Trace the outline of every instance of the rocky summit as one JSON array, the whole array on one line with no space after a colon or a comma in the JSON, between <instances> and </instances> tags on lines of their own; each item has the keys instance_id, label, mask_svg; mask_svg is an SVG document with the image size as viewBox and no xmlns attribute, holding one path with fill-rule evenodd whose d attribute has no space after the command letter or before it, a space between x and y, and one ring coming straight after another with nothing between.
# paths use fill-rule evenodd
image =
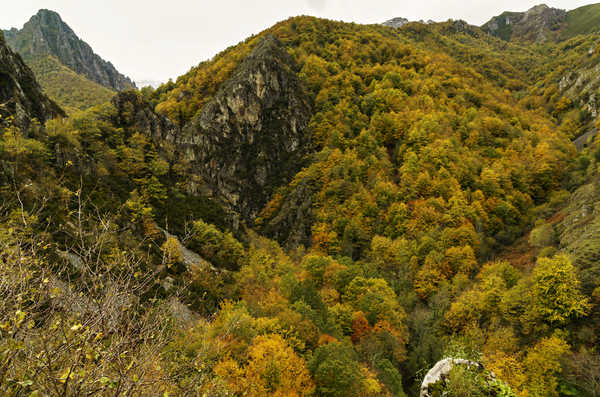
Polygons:
<instances>
[{"instance_id":1,"label":"rocky summit","mask_svg":"<svg viewBox=\"0 0 600 397\"><path fill-rule=\"evenodd\" d=\"M105 87L118 91L135 87L134 83L128 78L119 73L111 63L104 60L94 52L91 47L77 36L74 32L62 19L59 14L53 11L42 9L35 15L19 30L15 28L5 31L6 39L10 47L24 58L26 62L33 62L36 58L51 55L55 57L63 64L74 71Z\"/></svg>"},{"instance_id":2,"label":"rocky summit","mask_svg":"<svg viewBox=\"0 0 600 397\"><path fill-rule=\"evenodd\" d=\"M554 8L551 8L544 4L533 7L525 12L506 12L494 18L484 25L483 29L495 36L499 37L505 40L509 40L513 37L522 40L527 40L537 42L544 42L549 40L553 40L557 37L557 33L567 18L567 11Z\"/></svg>"},{"instance_id":3,"label":"rocky summit","mask_svg":"<svg viewBox=\"0 0 600 397\"><path fill-rule=\"evenodd\" d=\"M385 22L381 25L392 27L395 28L399 28L409 23L409 20L405 18L400 17L396 17Z\"/></svg>"},{"instance_id":4,"label":"rocky summit","mask_svg":"<svg viewBox=\"0 0 600 397\"><path fill-rule=\"evenodd\" d=\"M201 177L204 184L203 189L223 202L232 214L234 224L238 225L241 219L251 223L266 203L276 187L289 181L301 167L303 158L311 149L307 128L311 115L310 101L296 74L297 65L274 36L266 36L242 63L214 97L189 124L184 127L182 136L177 139L177 144L183 148L185 158L191 162L196 173Z\"/></svg>"}]
</instances>

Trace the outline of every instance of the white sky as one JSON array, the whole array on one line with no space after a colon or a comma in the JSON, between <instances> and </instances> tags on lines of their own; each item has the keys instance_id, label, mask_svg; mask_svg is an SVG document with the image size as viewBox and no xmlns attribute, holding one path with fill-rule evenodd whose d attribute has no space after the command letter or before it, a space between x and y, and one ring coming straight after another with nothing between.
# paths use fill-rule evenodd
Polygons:
<instances>
[{"instance_id":1,"label":"white sky","mask_svg":"<svg viewBox=\"0 0 600 397\"><path fill-rule=\"evenodd\" d=\"M41 8L51 9L59 13L67 24L103 58L113 63L120 72L136 80L146 79L164 81L181 75L200 62L210 58L222 50L291 16L312 15L336 20L351 21L359 23L379 23L395 17L403 17L413 20L427 20L444 21L448 19L463 19L472 24L479 25L504 11L525 11L543 0L351 0L5 0L0 15L0 27L6 29L13 27L21 28L24 23ZM593 0L546 0L548 6L565 9L573 9L593 2Z\"/></svg>"}]
</instances>

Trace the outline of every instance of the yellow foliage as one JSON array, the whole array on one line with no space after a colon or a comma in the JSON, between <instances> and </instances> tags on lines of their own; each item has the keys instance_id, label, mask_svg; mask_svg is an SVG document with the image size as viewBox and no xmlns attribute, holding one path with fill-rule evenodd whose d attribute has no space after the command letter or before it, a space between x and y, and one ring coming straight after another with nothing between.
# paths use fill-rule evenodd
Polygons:
<instances>
[{"instance_id":1,"label":"yellow foliage","mask_svg":"<svg viewBox=\"0 0 600 397\"><path fill-rule=\"evenodd\" d=\"M528 352L523 362L527 379L525 388L531 397L551 397L558 396L558 376L562 372L561 359L565 353L569 351L569 346L558 334L544 339L543 339L532 348Z\"/></svg>"},{"instance_id":2,"label":"yellow foliage","mask_svg":"<svg viewBox=\"0 0 600 397\"><path fill-rule=\"evenodd\" d=\"M176 238L171 236L165 242L162 246L161 249L163 253L163 259L164 263L170 267L175 264L181 262L183 259L183 255L181 247L179 242Z\"/></svg>"},{"instance_id":3,"label":"yellow foliage","mask_svg":"<svg viewBox=\"0 0 600 397\"><path fill-rule=\"evenodd\" d=\"M309 372L304 362L283 339L280 335L273 334L256 337L247 354L248 363L241 369L235 361L228 359L222 360L215 368L215 373L224 380L232 391L252 397L272 396L283 397L307 396L312 395L314 388Z\"/></svg>"}]
</instances>

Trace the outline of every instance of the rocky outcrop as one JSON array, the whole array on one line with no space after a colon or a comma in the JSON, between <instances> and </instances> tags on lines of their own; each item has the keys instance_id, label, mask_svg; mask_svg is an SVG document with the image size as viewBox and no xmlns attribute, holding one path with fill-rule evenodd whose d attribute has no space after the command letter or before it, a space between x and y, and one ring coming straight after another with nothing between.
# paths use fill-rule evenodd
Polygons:
<instances>
[{"instance_id":1,"label":"rocky outcrop","mask_svg":"<svg viewBox=\"0 0 600 397\"><path fill-rule=\"evenodd\" d=\"M270 215L268 219L260 219L261 232L265 235L278 241L286 248L294 248L301 245L310 246L311 226L314 220L313 213L313 198L320 189L319 182L310 178L304 178L294 185L290 192L287 193L284 200L278 207L274 213Z\"/></svg>"},{"instance_id":2,"label":"rocky outcrop","mask_svg":"<svg viewBox=\"0 0 600 397\"><path fill-rule=\"evenodd\" d=\"M567 16L567 11L554 8L551 8L544 4L533 7L525 12L506 12L493 18L488 22L482 26L483 30L506 41L515 40L539 42L544 42L555 39L561 26L566 22Z\"/></svg>"},{"instance_id":3,"label":"rocky outcrop","mask_svg":"<svg viewBox=\"0 0 600 397\"><path fill-rule=\"evenodd\" d=\"M395 28L400 28L410 22L407 18L398 17L387 21L382 24L382 25Z\"/></svg>"},{"instance_id":4,"label":"rocky outcrop","mask_svg":"<svg viewBox=\"0 0 600 397\"><path fill-rule=\"evenodd\" d=\"M59 14L49 10L41 10L36 14L19 30L14 28L5 32L6 38L10 47L24 58L27 63L39 57L54 56L63 64L77 73L85 76L91 80L108 88L119 91L131 88L135 88L135 84L128 78L119 73L111 63L105 61L93 51L91 47L79 38L67 24L63 22Z\"/></svg>"},{"instance_id":5,"label":"rocky outcrop","mask_svg":"<svg viewBox=\"0 0 600 397\"><path fill-rule=\"evenodd\" d=\"M33 73L25 64L20 56L12 51L7 45L0 31L0 113L2 125L6 126L12 117L12 123L25 130L33 118L42 123L51 118L64 114L63 110L46 96L37 82Z\"/></svg>"},{"instance_id":6,"label":"rocky outcrop","mask_svg":"<svg viewBox=\"0 0 600 397\"><path fill-rule=\"evenodd\" d=\"M191 163L193 172L202 178L203 184L202 189L223 204L230 214L233 227L237 229L242 221L251 224L272 195L276 187L284 185L300 170L305 156L310 150L310 141L307 129L311 114L311 103L297 76L295 62L278 40L271 36L266 36L236 70L231 78L223 85L215 96L183 130L176 142L186 161Z\"/></svg>"},{"instance_id":7,"label":"rocky outcrop","mask_svg":"<svg viewBox=\"0 0 600 397\"><path fill-rule=\"evenodd\" d=\"M151 137L156 147L172 161L184 163L193 176L188 183L188 193L215 199L228 213L230 225L237 231L242 223L251 226L278 187L287 185L301 168L311 148L308 126L312 113L310 101L296 74L297 65L278 40L271 36L266 36L221 87L212 100L204 106L196 117L181 129L164 116L156 114L149 103L136 91L121 92L111 100L117 111L113 121L115 125L145 133ZM309 224L311 203L305 200L313 195L305 192L287 207L287 211L269 224L270 232L295 244L306 241L310 232ZM288 226L298 231L292 235L280 230ZM308 226L297 228L298 222Z\"/></svg>"},{"instance_id":8,"label":"rocky outcrop","mask_svg":"<svg viewBox=\"0 0 600 397\"><path fill-rule=\"evenodd\" d=\"M207 268L214 272L227 271L223 269L220 270L216 268L209 262L203 258L198 254L196 252L192 251L183 245L180 240L177 236L171 234L164 229L160 229L164 235L166 239L172 238L176 241L178 248L181 253L182 262L185 266L187 271L190 271L195 268L200 269Z\"/></svg>"},{"instance_id":9,"label":"rocky outcrop","mask_svg":"<svg viewBox=\"0 0 600 397\"><path fill-rule=\"evenodd\" d=\"M480 364L472 361L462 359L446 358L446 359L439 361L426 375L422 383L420 391L420 397L431 397L430 388L434 385L444 381L444 379L448 377L453 368L458 365L476 369L481 371L484 367Z\"/></svg>"}]
</instances>

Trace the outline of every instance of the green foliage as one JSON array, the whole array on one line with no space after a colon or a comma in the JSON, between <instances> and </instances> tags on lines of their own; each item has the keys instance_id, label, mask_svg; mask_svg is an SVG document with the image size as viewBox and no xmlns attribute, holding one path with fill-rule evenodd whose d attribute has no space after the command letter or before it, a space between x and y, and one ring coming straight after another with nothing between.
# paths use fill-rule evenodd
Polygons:
<instances>
[{"instance_id":1,"label":"green foliage","mask_svg":"<svg viewBox=\"0 0 600 397\"><path fill-rule=\"evenodd\" d=\"M533 272L534 304L532 309L539 313L545 321L552 323L564 324L571 319L585 316L589 310L590 306L586 297L582 295L579 289L579 281L577 278L575 269L570 260L566 255L558 255L553 258L540 258Z\"/></svg>"},{"instance_id":2,"label":"green foliage","mask_svg":"<svg viewBox=\"0 0 600 397\"><path fill-rule=\"evenodd\" d=\"M544 224L539 226L532 230L530 236L529 241L532 246L540 248L548 247L554 245L556 242L556 234L552 225L550 224Z\"/></svg>"},{"instance_id":3,"label":"green foliage","mask_svg":"<svg viewBox=\"0 0 600 397\"><path fill-rule=\"evenodd\" d=\"M316 390L319 396L328 397L347 397L354 396L359 389L362 378L359 364L355 353L350 345L342 343L330 343L316 349L309 365L316 386Z\"/></svg>"},{"instance_id":4,"label":"green foliage","mask_svg":"<svg viewBox=\"0 0 600 397\"><path fill-rule=\"evenodd\" d=\"M567 26L560 34L560 38L565 39L570 38L582 34L592 33L598 30L598 25L600 22L600 5L596 4L591 4L586 6L580 7L574 10L569 11L567 15Z\"/></svg>"},{"instance_id":5,"label":"green foliage","mask_svg":"<svg viewBox=\"0 0 600 397\"><path fill-rule=\"evenodd\" d=\"M406 395L403 390L402 379L401 375L394 365L390 361L386 359L382 359L376 363L377 370L379 379L385 384L387 388L393 396L398 397L405 397Z\"/></svg>"},{"instance_id":6,"label":"green foliage","mask_svg":"<svg viewBox=\"0 0 600 397\"><path fill-rule=\"evenodd\" d=\"M62 64L55 58L51 56L46 56L35 58L27 61L28 66L33 70L37 78L45 93L62 107L67 113L72 114L80 110L85 110L91 107L102 104L110 100L115 94L115 92L92 81L83 76L76 73Z\"/></svg>"},{"instance_id":7,"label":"green foliage","mask_svg":"<svg viewBox=\"0 0 600 397\"><path fill-rule=\"evenodd\" d=\"M189 246L216 266L222 268L230 270L239 270L244 262L245 251L241 243L236 240L230 232L223 233L214 226L200 220L193 223L192 237Z\"/></svg>"},{"instance_id":8,"label":"green foliage","mask_svg":"<svg viewBox=\"0 0 600 397\"><path fill-rule=\"evenodd\" d=\"M446 381L444 381L432 386L432 396L465 397L486 397L490 396L501 397L517 397L517 394L507 385L503 382L492 378L489 373L472 367L455 365L452 369Z\"/></svg>"},{"instance_id":9,"label":"green foliage","mask_svg":"<svg viewBox=\"0 0 600 397\"><path fill-rule=\"evenodd\" d=\"M0 287L17 294L0 301L0 352L15 351L15 357L0 353L0 372L9 367L10 383L1 382L0 391L10 394L52 393L53 384L83 396L94 386L102 393L118 394L130 386L133 394L232 395L403 396L418 389L421 375L447 352L474 355L507 384L466 368L454 370L444 388L451 395L556 395L563 380L561 361L573 349L596 342L598 283L594 184L572 196L568 191L597 173L597 153L590 149L577 157L570 141L588 122L577 99L561 94L556 86L568 68L595 65L595 57L582 60L594 38L585 36L559 45L525 47L497 40L461 23L412 24L400 30L299 17L285 21L201 64L174 82L135 95L119 111L108 102L24 132L7 128L0 137ZM287 233L307 233L307 247L284 248L251 229L227 230L227 216L214 199L188 193L198 187L189 163L176 159L178 149L139 128L134 110L144 97L181 126L191 119L211 98L265 33L277 36L297 62L297 71L311 97L314 112L308 129L315 147L306 167L288 184L279 188L257 222L284 239ZM559 214L532 230L529 243L543 249L535 266L519 249L527 244L526 233L537 217L549 218L567 202L567 215ZM91 86L69 106L85 108L105 98ZM26 357L48 357L43 346L50 346L56 360L29 364ZM588 363L563 375L577 374L578 389ZM554 255L558 241L575 256ZM66 77L57 76L56 87L64 88ZM301 219L304 231L295 230L294 219ZM585 227L589 234L573 232ZM50 58L44 67L54 68Z\"/></svg>"}]
</instances>

